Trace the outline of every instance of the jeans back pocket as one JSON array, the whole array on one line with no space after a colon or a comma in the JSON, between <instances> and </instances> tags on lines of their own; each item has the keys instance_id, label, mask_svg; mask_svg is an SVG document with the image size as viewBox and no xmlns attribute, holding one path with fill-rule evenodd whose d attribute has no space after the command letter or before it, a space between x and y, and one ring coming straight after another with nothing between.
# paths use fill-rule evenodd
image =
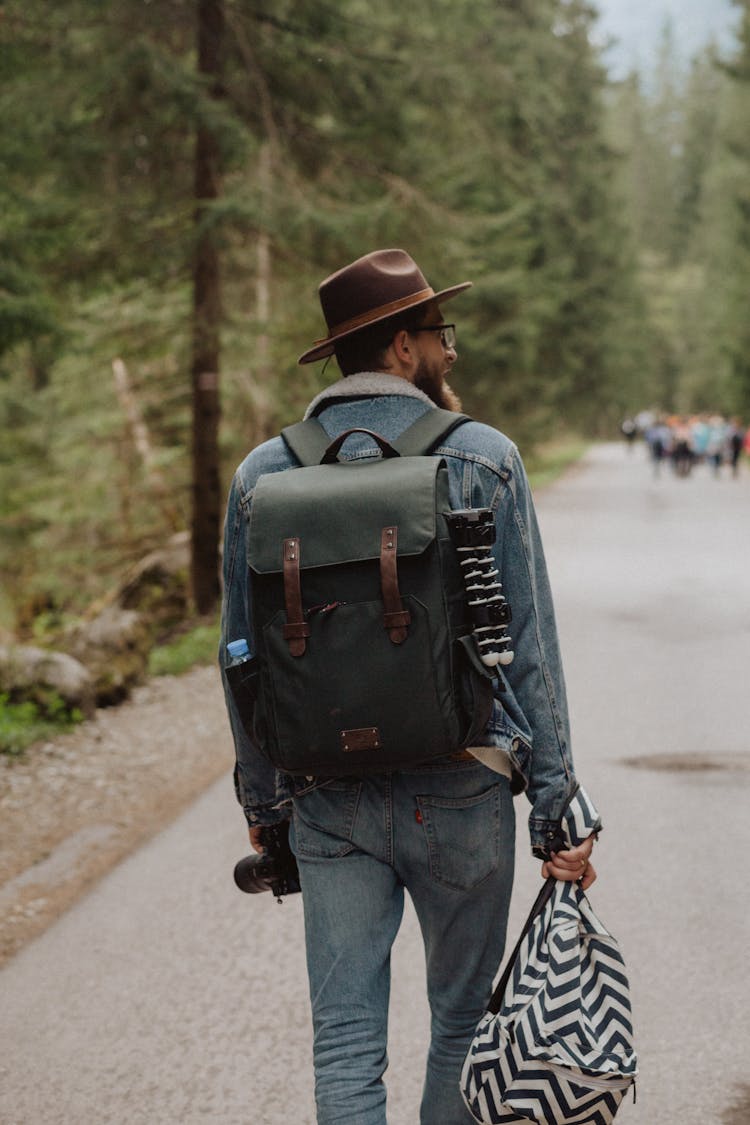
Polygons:
<instances>
[{"instance_id":1,"label":"jeans back pocket","mask_svg":"<svg viewBox=\"0 0 750 1125\"><path fill-rule=\"evenodd\" d=\"M344 856L354 850L352 836L362 785L360 780L334 779L295 796L293 802L293 849L296 855L323 858L334 858Z\"/></svg>"},{"instance_id":2,"label":"jeans back pocket","mask_svg":"<svg viewBox=\"0 0 750 1125\"><path fill-rule=\"evenodd\" d=\"M431 875L439 882L459 890L470 890L495 870L500 860L502 815L501 806L503 792L509 797L507 781L493 785L477 795L457 797L418 795L416 799L427 842ZM513 822L510 816L509 848L513 847Z\"/></svg>"}]
</instances>

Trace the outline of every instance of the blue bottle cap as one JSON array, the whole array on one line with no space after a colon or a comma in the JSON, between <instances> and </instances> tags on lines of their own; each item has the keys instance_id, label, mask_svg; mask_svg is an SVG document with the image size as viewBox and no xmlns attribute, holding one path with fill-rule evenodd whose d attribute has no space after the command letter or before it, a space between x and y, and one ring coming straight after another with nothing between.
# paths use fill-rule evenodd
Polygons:
<instances>
[{"instance_id":1,"label":"blue bottle cap","mask_svg":"<svg viewBox=\"0 0 750 1125\"><path fill-rule=\"evenodd\" d=\"M249 649L247 640L243 638L237 640L231 641L227 643L227 650L230 656L234 658L249 654Z\"/></svg>"}]
</instances>

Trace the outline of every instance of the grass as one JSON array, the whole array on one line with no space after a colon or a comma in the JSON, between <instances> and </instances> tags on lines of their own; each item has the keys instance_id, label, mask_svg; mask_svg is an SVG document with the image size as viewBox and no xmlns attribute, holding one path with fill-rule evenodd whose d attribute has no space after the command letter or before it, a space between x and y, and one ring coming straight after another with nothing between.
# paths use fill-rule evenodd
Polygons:
<instances>
[{"instance_id":1,"label":"grass","mask_svg":"<svg viewBox=\"0 0 750 1125\"><path fill-rule=\"evenodd\" d=\"M11 702L7 695L0 694L0 754L19 758L30 745L65 732L84 718L78 709L70 710L60 698L54 695L45 695L43 705L33 701ZM164 645L154 648L150 653L148 671L151 676L180 675L196 665L213 664L216 660L219 638L219 621L209 624L201 624Z\"/></svg>"},{"instance_id":2,"label":"grass","mask_svg":"<svg viewBox=\"0 0 750 1125\"><path fill-rule=\"evenodd\" d=\"M22 755L26 748L36 742L53 737L68 730L84 717L78 709L69 710L59 697L49 697L43 708L31 700L12 704L6 695L0 695L0 753L15 757Z\"/></svg>"},{"instance_id":3,"label":"grass","mask_svg":"<svg viewBox=\"0 0 750 1125\"><path fill-rule=\"evenodd\" d=\"M149 657L148 673L153 676L166 675L180 675L196 665L212 664L216 661L219 641L219 621L209 624L201 624L171 641L152 650Z\"/></svg>"},{"instance_id":4,"label":"grass","mask_svg":"<svg viewBox=\"0 0 750 1125\"><path fill-rule=\"evenodd\" d=\"M575 434L564 434L537 445L524 459L525 464L532 488L537 489L552 483L571 465L580 459L590 446L590 441Z\"/></svg>"}]
</instances>

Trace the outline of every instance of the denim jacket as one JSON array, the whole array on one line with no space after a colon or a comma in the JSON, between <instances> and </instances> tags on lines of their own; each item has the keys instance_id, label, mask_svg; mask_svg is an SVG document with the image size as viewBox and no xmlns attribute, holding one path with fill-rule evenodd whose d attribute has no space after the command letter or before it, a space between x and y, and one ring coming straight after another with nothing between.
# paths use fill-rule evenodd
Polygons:
<instances>
[{"instance_id":1,"label":"denim jacket","mask_svg":"<svg viewBox=\"0 0 750 1125\"><path fill-rule=\"evenodd\" d=\"M517 448L503 433L473 420L455 429L434 452L447 460L453 508L488 507L495 513L496 537L494 552L504 591L512 610L511 630L515 659L503 669L506 690L497 690L492 716L477 745L498 746L510 754L515 791L525 790L532 807L529 821L532 849L541 855L555 835L563 811L576 787L571 755L565 687L552 600L541 541L527 477ZM226 642L246 636L253 652L253 633L246 548L246 535L255 484L262 474L293 468L297 463L280 436L255 447L238 468L230 490L226 520L223 563L224 590L220 659L222 672L228 661ZM373 430L392 442L433 403L409 382L391 375L361 373L339 381L313 400L305 416L315 415L331 437L355 426ZM250 826L274 823L290 814L287 805L294 791L295 780L275 770L243 730L223 676L236 753L235 789ZM350 459L378 457L379 451L369 436L358 434L348 438L340 455Z\"/></svg>"}]
</instances>

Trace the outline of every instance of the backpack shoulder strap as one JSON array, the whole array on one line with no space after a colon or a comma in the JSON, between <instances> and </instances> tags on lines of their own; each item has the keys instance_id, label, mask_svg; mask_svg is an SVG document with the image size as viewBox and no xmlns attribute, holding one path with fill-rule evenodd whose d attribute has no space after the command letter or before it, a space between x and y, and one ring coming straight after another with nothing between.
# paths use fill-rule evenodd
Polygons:
<instances>
[{"instance_id":1,"label":"backpack shoulder strap","mask_svg":"<svg viewBox=\"0 0 750 1125\"><path fill-rule=\"evenodd\" d=\"M282 429L281 435L290 450L302 466L318 465L332 440L316 418L309 418Z\"/></svg>"},{"instance_id":2,"label":"backpack shoulder strap","mask_svg":"<svg viewBox=\"0 0 750 1125\"><path fill-rule=\"evenodd\" d=\"M446 436L459 426L472 419L468 415L437 408L427 410L392 443L401 456L415 456L429 453Z\"/></svg>"},{"instance_id":3,"label":"backpack shoulder strap","mask_svg":"<svg viewBox=\"0 0 750 1125\"><path fill-rule=\"evenodd\" d=\"M442 439L459 426L471 419L468 415L435 408L427 410L391 444L401 456L415 456L429 453ZM290 450L302 466L318 465L331 442L331 438L316 418L310 418L282 429L281 435Z\"/></svg>"}]
</instances>

